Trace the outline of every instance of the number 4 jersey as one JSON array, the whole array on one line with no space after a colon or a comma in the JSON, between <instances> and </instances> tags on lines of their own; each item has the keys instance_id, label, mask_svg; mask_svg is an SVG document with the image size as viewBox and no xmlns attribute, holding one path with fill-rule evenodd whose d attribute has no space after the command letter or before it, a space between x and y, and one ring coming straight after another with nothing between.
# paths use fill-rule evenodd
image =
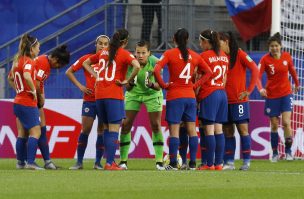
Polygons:
<instances>
[{"instance_id":1,"label":"number 4 jersey","mask_svg":"<svg viewBox=\"0 0 304 199\"><path fill-rule=\"evenodd\" d=\"M108 50L102 50L95 54L89 57L92 64L98 64L97 77L96 82L97 80L95 91L95 99L116 99L123 100L124 98L123 91L123 87L119 86L115 83L116 79L121 81L125 80L128 67L132 62L135 58L130 52L122 48L119 48L114 59L112 63L108 67Z\"/></svg>"},{"instance_id":2,"label":"number 4 jersey","mask_svg":"<svg viewBox=\"0 0 304 199\"><path fill-rule=\"evenodd\" d=\"M14 102L15 104L19 104L25 106L37 107L37 101L33 99L33 95L28 91L32 91L31 90L27 84L25 78L24 80L23 74L26 72L30 73L34 85L35 85L36 73L34 61L28 57L24 56L19 58L18 65L13 66L12 73L13 71L14 82L16 90L16 96Z\"/></svg>"},{"instance_id":3,"label":"number 4 jersey","mask_svg":"<svg viewBox=\"0 0 304 199\"><path fill-rule=\"evenodd\" d=\"M202 53L201 52L201 56L206 63L208 64L211 69L213 73L211 77L202 85L198 95L197 97L199 101L205 98L210 95L210 94L216 90L224 90L225 88L225 80L227 73L229 62L227 55L222 51L220 51L218 56L213 50L208 50Z\"/></svg>"}]
</instances>

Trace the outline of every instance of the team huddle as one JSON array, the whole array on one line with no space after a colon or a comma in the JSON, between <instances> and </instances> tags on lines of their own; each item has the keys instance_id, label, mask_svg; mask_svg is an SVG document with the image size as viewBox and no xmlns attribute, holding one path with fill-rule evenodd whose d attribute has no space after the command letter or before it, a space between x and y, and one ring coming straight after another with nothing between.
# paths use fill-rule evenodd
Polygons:
<instances>
[{"instance_id":1,"label":"team huddle","mask_svg":"<svg viewBox=\"0 0 304 199\"><path fill-rule=\"evenodd\" d=\"M136 44L134 55L125 49L128 43L129 33L124 29L117 30L111 39L105 35L97 36L95 44L96 48L95 52L83 56L67 69L66 74L73 84L84 93L82 111L82 131L79 135L77 149L77 163L68 169L74 170L83 169L83 159L94 120L98 118L95 162L93 168L100 170L128 170L128 156L131 140L131 129L142 104L146 106L152 131L152 139L155 152L155 164L157 170L235 170L234 159L236 147L236 140L234 134L236 126L241 138L241 148L243 163L239 169L245 171L250 168L251 152L251 140L248 126L250 118L249 109L249 96L256 86L265 100L265 114L270 118L271 130L271 143L273 154L271 161L276 163L279 159L278 148L279 138L278 134L279 122L279 117L282 116L282 124L284 131L286 160L293 160L291 148L292 142L291 118L292 106L292 93L299 90L299 81L290 54L281 51L282 44L278 33L270 37L268 41L269 53L262 57L258 67L246 53L238 47L236 40L231 32L217 32L209 29L201 32L199 36L200 46L203 52L199 54L188 48L189 33L186 29L182 28L176 31L173 37L175 47L164 52L160 59L151 54L149 42L140 41ZM16 92L14 103L14 110L18 132L18 136L16 144L17 162L16 169L57 169L58 167L51 161L46 134L46 124L43 110L44 102L44 81L48 78L51 68L61 68L69 63L70 55L65 46L60 46L49 55L42 55L38 56L40 44L36 38L25 34L21 39L18 51L7 79ZM163 94L162 89L166 89L166 111L165 116L169 129L169 164L163 164L163 150L164 140L161 128L161 117L163 109ZM35 159L38 146L45 162L44 168L36 164ZM76 77L74 73L80 70L84 70L86 85L82 84ZM162 76L163 67L168 67L169 81L165 82ZM115 153L119 142L120 148L120 163L115 163ZM264 89L260 79L265 71L267 76L267 82ZM201 152L201 162L197 165L196 158L199 144ZM250 85L246 86L246 69L250 70ZM290 72L295 85L293 91L288 77ZM196 131L196 123L197 119L199 124L200 139ZM105 153L106 160L105 166L101 165L101 160ZM177 164L179 155L182 160L182 165ZM189 161L186 159L189 147Z\"/></svg>"}]
</instances>

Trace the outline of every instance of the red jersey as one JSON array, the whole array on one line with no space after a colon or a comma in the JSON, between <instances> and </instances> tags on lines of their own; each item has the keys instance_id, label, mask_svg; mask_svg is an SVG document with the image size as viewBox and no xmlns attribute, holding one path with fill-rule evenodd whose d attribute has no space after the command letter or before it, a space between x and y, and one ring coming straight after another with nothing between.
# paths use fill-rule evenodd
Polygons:
<instances>
[{"instance_id":1,"label":"red jersey","mask_svg":"<svg viewBox=\"0 0 304 199\"><path fill-rule=\"evenodd\" d=\"M12 73L14 78L14 82L16 90L16 96L14 102L14 103L19 104L25 106L37 107L37 100L34 100L33 95L28 91L31 91L30 87L27 85L26 81L23 76L23 73L28 72L31 74L31 77L33 81L34 86L35 85L36 75L35 65L34 61L30 58L25 56L21 57L20 57L17 65L13 66Z\"/></svg>"},{"instance_id":2,"label":"red jersey","mask_svg":"<svg viewBox=\"0 0 304 199\"><path fill-rule=\"evenodd\" d=\"M213 50L209 50L202 53L201 52L201 56L206 63L208 64L211 69L213 73L211 77L202 85L198 95L198 100L201 100L208 96L213 92L216 90L221 90L225 88L224 81L229 65L229 60L226 54L222 51L221 50L218 56Z\"/></svg>"},{"instance_id":3,"label":"red jersey","mask_svg":"<svg viewBox=\"0 0 304 199\"><path fill-rule=\"evenodd\" d=\"M239 100L240 94L245 91L252 92L255 86L258 79L258 69L256 64L255 63L243 50L239 49L237 55L235 64L232 69L230 68L229 67L229 72L227 76L226 86L225 87L228 99L228 103L230 104L247 102L248 101L248 97L243 99L244 100ZM248 88L246 88L246 68L250 69L251 73L251 79Z\"/></svg>"},{"instance_id":4,"label":"red jersey","mask_svg":"<svg viewBox=\"0 0 304 199\"><path fill-rule=\"evenodd\" d=\"M288 72L290 73L294 81L296 86L299 86L299 82L296 71L293 64L292 58L290 54L286 52L282 52L280 59L276 59L271 56L270 53L267 54L262 57L259 64L260 74L259 73L260 80L265 70L267 77L266 89L267 93L267 98L278 98L286 96L292 93L291 83L288 78Z\"/></svg>"},{"instance_id":5,"label":"red jersey","mask_svg":"<svg viewBox=\"0 0 304 199\"><path fill-rule=\"evenodd\" d=\"M107 49L99 51L99 52L89 57L93 65L98 63L98 67L95 91L95 99L115 99L124 100L123 87L117 85L115 82L117 80L123 81L125 79L128 67L132 62L135 58L130 52L122 48L119 48L114 59L112 63L108 67L108 55L109 53Z\"/></svg>"},{"instance_id":6,"label":"red jersey","mask_svg":"<svg viewBox=\"0 0 304 199\"><path fill-rule=\"evenodd\" d=\"M83 100L86 101L95 101L95 79L88 71L83 68L83 62L93 54L88 54L83 56L74 63L71 67L74 72L79 71L77 70L83 69L84 71L85 79L86 83L86 87L91 90L92 90L92 94L90 95L84 93ZM90 65L93 67L94 71L97 71L98 68L97 65Z\"/></svg>"},{"instance_id":7,"label":"red jersey","mask_svg":"<svg viewBox=\"0 0 304 199\"><path fill-rule=\"evenodd\" d=\"M35 65L37 73L37 80L40 81L40 87L41 93L44 93L44 81L49 77L51 70L51 68L48 57L47 55L41 55L36 58L35 59Z\"/></svg>"},{"instance_id":8,"label":"red jersey","mask_svg":"<svg viewBox=\"0 0 304 199\"><path fill-rule=\"evenodd\" d=\"M174 49L167 50L156 64L154 74L155 72L155 77L160 86L164 88L166 84L161 77L161 70L167 63L170 76L169 82L172 83L168 88L167 95L166 99L167 101L179 98L195 98L195 94L193 88L194 86L191 80L196 66L198 66L198 70L203 72L205 74L200 81L203 83L210 77L212 72L206 62L202 60L200 56L192 50L188 49L189 53L189 57L187 62L184 61L178 48L172 48Z\"/></svg>"}]
</instances>

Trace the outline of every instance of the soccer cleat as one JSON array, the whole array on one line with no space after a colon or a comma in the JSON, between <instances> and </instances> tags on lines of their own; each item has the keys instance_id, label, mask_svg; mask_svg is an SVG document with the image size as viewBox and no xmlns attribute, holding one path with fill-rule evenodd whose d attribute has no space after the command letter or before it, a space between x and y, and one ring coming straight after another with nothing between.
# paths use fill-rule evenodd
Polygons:
<instances>
[{"instance_id":1,"label":"soccer cleat","mask_svg":"<svg viewBox=\"0 0 304 199\"><path fill-rule=\"evenodd\" d=\"M286 160L289 161L293 161L294 159L292 155L290 154L292 153L286 153Z\"/></svg>"},{"instance_id":2,"label":"soccer cleat","mask_svg":"<svg viewBox=\"0 0 304 199\"><path fill-rule=\"evenodd\" d=\"M78 170L83 169L83 164L78 162L73 166L68 169L71 170Z\"/></svg>"},{"instance_id":3,"label":"soccer cleat","mask_svg":"<svg viewBox=\"0 0 304 199\"><path fill-rule=\"evenodd\" d=\"M240 168L239 170L244 171L248 171L250 167L250 164L248 163L244 163Z\"/></svg>"},{"instance_id":4,"label":"soccer cleat","mask_svg":"<svg viewBox=\"0 0 304 199\"><path fill-rule=\"evenodd\" d=\"M44 168L50 170L56 170L60 168L56 166L52 161L49 161L45 163Z\"/></svg>"},{"instance_id":5,"label":"soccer cleat","mask_svg":"<svg viewBox=\"0 0 304 199\"><path fill-rule=\"evenodd\" d=\"M165 167L164 167L162 162L156 162L156 169L158 170L162 170L160 171L165 170Z\"/></svg>"},{"instance_id":6,"label":"soccer cleat","mask_svg":"<svg viewBox=\"0 0 304 199\"><path fill-rule=\"evenodd\" d=\"M224 165L222 169L223 170L235 170L235 167L233 162L229 163L229 162L225 164Z\"/></svg>"},{"instance_id":7,"label":"soccer cleat","mask_svg":"<svg viewBox=\"0 0 304 199\"><path fill-rule=\"evenodd\" d=\"M212 165L213 166L203 165L196 170L215 170L215 167Z\"/></svg>"},{"instance_id":8,"label":"soccer cleat","mask_svg":"<svg viewBox=\"0 0 304 199\"><path fill-rule=\"evenodd\" d=\"M191 170L196 170L196 162L195 161L191 161L190 160L188 169Z\"/></svg>"},{"instance_id":9,"label":"soccer cleat","mask_svg":"<svg viewBox=\"0 0 304 199\"><path fill-rule=\"evenodd\" d=\"M128 169L127 165L127 161L121 161L118 166L124 170L127 170ZM116 164L116 163L115 162L115 164Z\"/></svg>"},{"instance_id":10,"label":"soccer cleat","mask_svg":"<svg viewBox=\"0 0 304 199\"><path fill-rule=\"evenodd\" d=\"M218 170L219 171L223 170L223 165L221 163L220 165L216 165L214 166L214 170Z\"/></svg>"},{"instance_id":11,"label":"soccer cleat","mask_svg":"<svg viewBox=\"0 0 304 199\"><path fill-rule=\"evenodd\" d=\"M95 163L93 167L93 169L99 170L103 170L103 166L99 163Z\"/></svg>"},{"instance_id":12,"label":"soccer cleat","mask_svg":"<svg viewBox=\"0 0 304 199\"><path fill-rule=\"evenodd\" d=\"M26 163L21 161L18 161L16 164L16 169L25 169L26 165Z\"/></svg>"},{"instance_id":13,"label":"soccer cleat","mask_svg":"<svg viewBox=\"0 0 304 199\"><path fill-rule=\"evenodd\" d=\"M171 170L175 171L179 169L178 168L170 165L171 164L165 166L165 170Z\"/></svg>"},{"instance_id":14,"label":"soccer cleat","mask_svg":"<svg viewBox=\"0 0 304 199\"><path fill-rule=\"evenodd\" d=\"M274 163L278 162L279 158L279 155L277 154L273 154L272 159L271 157L271 162Z\"/></svg>"},{"instance_id":15,"label":"soccer cleat","mask_svg":"<svg viewBox=\"0 0 304 199\"><path fill-rule=\"evenodd\" d=\"M104 170L124 170L126 169L122 168L119 166L114 162L112 164L108 164L108 163L105 165Z\"/></svg>"},{"instance_id":16,"label":"soccer cleat","mask_svg":"<svg viewBox=\"0 0 304 199\"><path fill-rule=\"evenodd\" d=\"M185 163L181 165L180 170L188 170L188 165Z\"/></svg>"},{"instance_id":17,"label":"soccer cleat","mask_svg":"<svg viewBox=\"0 0 304 199\"><path fill-rule=\"evenodd\" d=\"M31 170L46 170L38 165L36 164L38 163L33 162L35 163L30 164L26 164L25 168Z\"/></svg>"}]
</instances>

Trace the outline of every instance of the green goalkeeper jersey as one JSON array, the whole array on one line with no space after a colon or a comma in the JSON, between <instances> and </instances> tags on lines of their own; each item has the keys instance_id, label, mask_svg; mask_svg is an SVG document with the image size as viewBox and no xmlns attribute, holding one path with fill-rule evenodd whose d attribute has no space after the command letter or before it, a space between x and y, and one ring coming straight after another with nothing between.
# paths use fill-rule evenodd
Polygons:
<instances>
[{"instance_id":1,"label":"green goalkeeper jersey","mask_svg":"<svg viewBox=\"0 0 304 199\"><path fill-rule=\"evenodd\" d=\"M155 83L155 79L153 74L154 68L158 60L154 55L150 55L148 59L148 63L142 68L139 71L136 77L135 78L135 85L131 90L126 92L126 95L129 96L133 96L144 95L149 96L154 95L152 96L158 97L163 96L162 90L160 90L158 91L150 88L145 85L146 79L148 77L151 82ZM129 77L132 72L133 68L129 66L127 74L127 78Z\"/></svg>"}]
</instances>

